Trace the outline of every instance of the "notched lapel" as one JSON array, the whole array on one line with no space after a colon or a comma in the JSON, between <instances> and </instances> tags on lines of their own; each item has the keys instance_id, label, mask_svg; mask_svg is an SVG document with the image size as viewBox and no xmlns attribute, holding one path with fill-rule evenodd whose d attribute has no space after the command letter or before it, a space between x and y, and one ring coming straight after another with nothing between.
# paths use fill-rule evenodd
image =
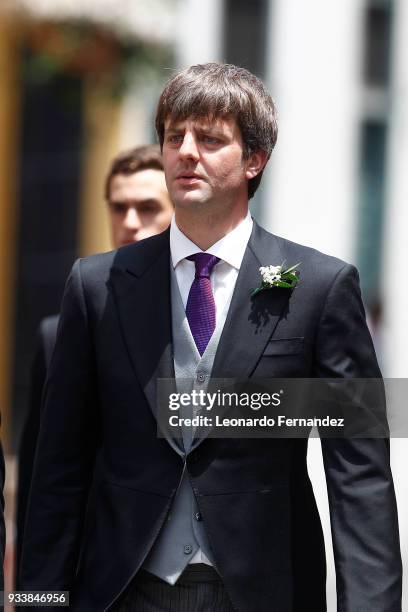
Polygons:
<instances>
[{"instance_id":1,"label":"notched lapel","mask_svg":"<svg viewBox=\"0 0 408 612\"><path fill-rule=\"evenodd\" d=\"M170 258L168 231L166 233L149 240L147 244L140 243L129 248L127 253L120 249L111 274L111 283L113 287L124 339L134 371L144 391L154 416L157 417L157 378L174 378L174 369L171 325L170 276L169 272Z\"/></svg>"},{"instance_id":2,"label":"notched lapel","mask_svg":"<svg viewBox=\"0 0 408 612\"><path fill-rule=\"evenodd\" d=\"M224 328L218 347L212 372L212 378L248 378L254 369L276 327L280 317L285 315L285 311L288 307L288 301L292 291L279 288L261 292L252 298L251 293L254 288L259 285L261 279L259 270L260 266L281 264L284 258L280 250L277 238L264 230L255 223L243 260L237 280Z\"/></svg>"}]
</instances>

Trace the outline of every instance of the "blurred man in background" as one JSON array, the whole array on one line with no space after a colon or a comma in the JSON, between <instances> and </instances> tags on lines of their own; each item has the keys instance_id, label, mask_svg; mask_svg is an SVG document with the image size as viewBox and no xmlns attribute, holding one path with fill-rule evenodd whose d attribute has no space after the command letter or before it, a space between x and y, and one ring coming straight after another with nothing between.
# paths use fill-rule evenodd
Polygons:
<instances>
[{"instance_id":1,"label":"blurred man in background","mask_svg":"<svg viewBox=\"0 0 408 612\"><path fill-rule=\"evenodd\" d=\"M170 223L173 212L173 207L167 191L160 149L158 145L145 145L123 152L113 159L105 181L104 195L108 207L112 246L116 248L147 238L165 230ZM59 318L59 314L44 318L39 326L37 348L33 364L30 403L22 435L19 456L17 504L17 531L16 564L18 568L21 555L21 549L26 510L36 446L40 422L42 393L55 342Z\"/></svg>"},{"instance_id":2,"label":"blurred man in background","mask_svg":"<svg viewBox=\"0 0 408 612\"><path fill-rule=\"evenodd\" d=\"M115 248L144 239L164 231L169 225L173 211L173 207L167 191L160 149L156 144L137 148L119 155L114 159L106 179L105 188L105 196L108 206L110 221L112 243Z\"/></svg>"}]
</instances>

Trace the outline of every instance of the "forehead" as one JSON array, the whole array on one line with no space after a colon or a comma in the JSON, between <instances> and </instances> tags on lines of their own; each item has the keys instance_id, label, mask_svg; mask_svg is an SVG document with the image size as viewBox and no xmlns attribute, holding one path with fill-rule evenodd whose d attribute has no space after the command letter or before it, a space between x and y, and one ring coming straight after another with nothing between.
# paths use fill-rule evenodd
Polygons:
<instances>
[{"instance_id":1,"label":"forehead","mask_svg":"<svg viewBox=\"0 0 408 612\"><path fill-rule=\"evenodd\" d=\"M165 121L164 125L165 131L176 130L180 130L182 131L186 129L203 130L226 132L234 133L239 132L239 128L235 118L229 115L227 116L210 116L198 116L200 117L191 116L184 118L180 118L168 116Z\"/></svg>"},{"instance_id":2,"label":"forehead","mask_svg":"<svg viewBox=\"0 0 408 612\"><path fill-rule=\"evenodd\" d=\"M157 169L144 169L132 174L115 174L112 178L110 186L110 195L111 199L119 198L136 199L145 199L161 197L167 197L167 193L164 172Z\"/></svg>"}]
</instances>

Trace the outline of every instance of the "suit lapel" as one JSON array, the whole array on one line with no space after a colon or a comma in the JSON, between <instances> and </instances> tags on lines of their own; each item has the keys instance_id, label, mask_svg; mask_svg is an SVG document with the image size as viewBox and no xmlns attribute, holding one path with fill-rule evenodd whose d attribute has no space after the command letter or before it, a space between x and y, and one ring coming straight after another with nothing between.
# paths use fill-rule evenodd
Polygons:
<instances>
[{"instance_id":1,"label":"suit lapel","mask_svg":"<svg viewBox=\"0 0 408 612\"><path fill-rule=\"evenodd\" d=\"M218 347L212 372L212 378L248 378L255 368L288 302L291 291L277 288L260 292L257 296L251 299L251 291L260 284L261 277L259 270L260 266L279 265L283 262L284 257L279 247L278 239L261 228L254 221L254 226L243 260L237 280L227 317Z\"/></svg>"},{"instance_id":2,"label":"suit lapel","mask_svg":"<svg viewBox=\"0 0 408 612\"><path fill-rule=\"evenodd\" d=\"M174 378L174 370L171 323L170 286L170 266L169 231L143 242L119 250L112 271L111 278L124 339L136 375L142 386L153 415L157 417L157 378Z\"/></svg>"}]
</instances>

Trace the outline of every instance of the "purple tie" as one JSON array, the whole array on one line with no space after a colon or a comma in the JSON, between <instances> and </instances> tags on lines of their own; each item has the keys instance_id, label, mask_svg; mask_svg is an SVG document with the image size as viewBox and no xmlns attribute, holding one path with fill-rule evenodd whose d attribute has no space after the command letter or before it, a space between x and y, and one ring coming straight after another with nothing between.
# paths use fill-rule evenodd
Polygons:
<instances>
[{"instance_id":1,"label":"purple tie","mask_svg":"<svg viewBox=\"0 0 408 612\"><path fill-rule=\"evenodd\" d=\"M216 320L216 315L215 304L211 286L210 276L213 268L219 260L217 257L206 253L198 253L186 258L195 262L195 277L189 292L186 308L186 313L190 328L198 350L201 356L203 354L214 331Z\"/></svg>"}]
</instances>

